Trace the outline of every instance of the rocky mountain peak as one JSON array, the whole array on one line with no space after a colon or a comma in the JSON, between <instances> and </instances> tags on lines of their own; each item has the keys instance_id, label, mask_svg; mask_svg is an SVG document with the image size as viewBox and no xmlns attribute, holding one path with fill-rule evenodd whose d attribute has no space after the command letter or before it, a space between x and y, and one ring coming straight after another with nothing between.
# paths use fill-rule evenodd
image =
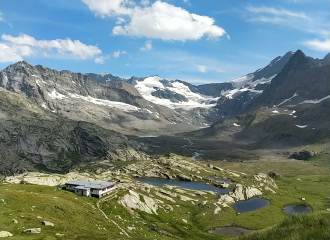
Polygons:
<instances>
[{"instance_id":1,"label":"rocky mountain peak","mask_svg":"<svg viewBox=\"0 0 330 240\"><path fill-rule=\"evenodd\" d=\"M293 72L301 70L304 70L312 68L316 66L311 59L306 56L302 51L298 49L289 60L287 64L284 67L282 73L286 74L290 74Z\"/></svg>"}]
</instances>

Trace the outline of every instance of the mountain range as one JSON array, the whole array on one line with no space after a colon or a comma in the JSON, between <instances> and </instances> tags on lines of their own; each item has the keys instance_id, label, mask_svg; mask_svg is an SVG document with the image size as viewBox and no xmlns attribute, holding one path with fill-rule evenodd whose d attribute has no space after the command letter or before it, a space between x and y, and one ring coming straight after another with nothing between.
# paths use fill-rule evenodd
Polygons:
<instances>
[{"instance_id":1,"label":"mountain range","mask_svg":"<svg viewBox=\"0 0 330 240\"><path fill-rule=\"evenodd\" d=\"M171 135L189 131L192 137L221 139L233 141L248 140L258 144L264 144L270 141L284 141L294 143L311 142L320 140L329 136L329 116L330 90L329 70L330 60L328 53L324 59L314 59L305 55L300 49L275 58L265 67L228 82L207 84L196 86L180 80L167 80L157 76L125 79L106 73L99 74L89 73L85 74L54 70L40 65L34 66L25 61L17 62L0 71L1 108L0 127L2 173L18 172L43 168L49 171L66 172L74 165L86 162L108 159L114 161L146 158L150 149L162 148L161 143L151 145L136 137L150 134Z\"/></svg>"}]
</instances>

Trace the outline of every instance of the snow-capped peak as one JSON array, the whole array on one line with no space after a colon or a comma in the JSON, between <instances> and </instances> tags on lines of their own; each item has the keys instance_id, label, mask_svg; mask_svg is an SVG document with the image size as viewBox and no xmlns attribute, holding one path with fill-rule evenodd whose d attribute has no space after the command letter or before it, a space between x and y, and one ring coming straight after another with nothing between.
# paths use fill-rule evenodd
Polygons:
<instances>
[{"instance_id":1,"label":"snow-capped peak","mask_svg":"<svg viewBox=\"0 0 330 240\"><path fill-rule=\"evenodd\" d=\"M168 107L174 109L176 108L191 109L198 107L208 108L216 105L218 98L214 98L209 96L205 96L197 93L192 92L189 87L182 83L177 81L172 81L167 84L163 84L164 79L158 76L152 76L140 81L138 81L135 87L145 99L154 103ZM167 95L180 96L188 101L180 101L172 102L171 99L163 97L163 98L157 96L156 91L165 92L163 93Z\"/></svg>"},{"instance_id":2,"label":"snow-capped peak","mask_svg":"<svg viewBox=\"0 0 330 240\"><path fill-rule=\"evenodd\" d=\"M103 77L109 74L108 72L103 72L98 74L98 75L102 76Z\"/></svg>"}]
</instances>

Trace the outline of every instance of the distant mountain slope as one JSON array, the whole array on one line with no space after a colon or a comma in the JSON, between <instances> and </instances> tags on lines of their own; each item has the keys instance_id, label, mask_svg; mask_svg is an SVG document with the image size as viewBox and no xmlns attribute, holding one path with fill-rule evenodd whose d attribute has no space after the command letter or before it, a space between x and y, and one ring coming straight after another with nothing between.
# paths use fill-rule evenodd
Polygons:
<instances>
[{"instance_id":1,"label":"distant mountain slope","mask_svg":"<svg viewBox=\"0 0 330 240\"><path fill-rule=\"evenodd\" d=\"M110 82L125 81L127 81L126 80L120 77L112 75L112 74L105 72L103 73L96 74L94 73L86 73L85 75L89 76L90 78L102 83Z\"/></svg>"},{"instance_id":2,"label":"distant mountain slope","mask_svg":"<svg viewBox=\"0 0 330 240\"><path fill-rule=\"evenodd\" d=\"M311 143L330 136L330 70L328 66L318 66L300 50L298 49L283 68L281 72L276 75L266 89L258 96L254 99L250 98L250 102L245 109L241 109L243 114L230 117L227 119L223 119L204 130L199 133L205 136L216 136L220 135L229 128L236 129L236 133L231 136L238 140L254 141L260 145L267 144L274 144L274 141L280 144ZM233 105L225 105L229 102L224 101L216 106L223 108L228 111L233 108L240 108L243 101L249 98L249 94L243 95L241 99L236 98L230 100ZM233 114L232 110L229 115Z\"/></svg>"},{"instance_id":3,"label":"distant mountain slope","mask_svg":"<svg viewBox=\"0 0 330 240\"><path fill-rule=\"evenodd\" d=\"M262 106L266 106L271 107L291 103L295 101L302 102L306 100L310 100L321 99L330 95L329 88L329 82L330 72L328 66L317 67L310 58L309 58L299 49L290 59L281 72L272 80L270 85L266 88L260 96L256 98L252 104L252 108L256 108Z\"/></svg>"},{"instance_id":4,"label":"distant mountain slope","mask_svg":"<svg viewBox=\"0 0 330 240\"><path fill-rule=\"evenodd\" d=\"M125 136L117 132L102 128L98 126L85 122L77 121L73 121L44 109L22 95L0 88L0 162L1 166L0 170L0 174L42 170L58 172L66 172L72 167L80 163L107 159L111 161L125 161L146 159L146 155L138 150L141 146L138 142L129 139Z\"/></svg>"},{"instance_id":5,"label":"distant mountain slope","mask_svg":"<svg viewBox=\"0 0 330 240\"><path fill-rule=\"evenodd\" d=\"M157 105L144 99L132 85L122 81L111 83L100 83L91 79L86 75L78 73L73 73L69 71L58 71L47 68L40 65L34 66L24 61L11 65L0 72L0 87L27 97L32 100L45 109L50 111L67 117L74 120L82 120L100 125L107 128L124 131L137 131L142 129L155 130L166 128L166 126L182 122L191 122L183 117L182 114L163 106Z\"/></svg>"}]
</instances>

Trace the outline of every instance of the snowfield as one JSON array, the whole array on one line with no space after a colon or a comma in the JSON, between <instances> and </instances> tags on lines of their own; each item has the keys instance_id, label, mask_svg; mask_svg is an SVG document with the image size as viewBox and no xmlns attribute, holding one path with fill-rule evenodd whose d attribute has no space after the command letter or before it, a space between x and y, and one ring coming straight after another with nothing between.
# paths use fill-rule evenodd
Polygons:
<instances>
[{"instance_id":1,"label":"snowfield","mask_svg":"<svg viewBox=\"0 0 330 240\"><path fill-rule=\"evenodd\" d=\"M71 98L81 99L88 102L99 105L101 105L109 107L121 109L121 110L129 112L136 111L140 111L141 109L135 106L121 102L113 101L111 101L103 99L94 98L90 96L84 96L76 94L68 93Z\"/></svg>"},{"instance_id":2,"label":"snowfield","mask_svg":"<svg viewBox=\"0 0 330 240\"><path fill-rule=\"evenodd\" d=\"M200 107L203 108L208 108L216 106L216 101L220 98L209 97L211 96L206 96L196 93L192 92L187 86L182 83L175 81L170 83L173 86L164 86L162 82L161 83L162 78L158 76L153 76L146 78L142 81L138 81L138 83L134 86L145 99L154 103L168 107L172 109L181 108L187 110ZM164 99L152 96L153 91L154 92L158 90L168 90L174 93L180 94L188 99L188 102L182 102L174 103L168 99Z\"/></svg>"}]
</instances>

